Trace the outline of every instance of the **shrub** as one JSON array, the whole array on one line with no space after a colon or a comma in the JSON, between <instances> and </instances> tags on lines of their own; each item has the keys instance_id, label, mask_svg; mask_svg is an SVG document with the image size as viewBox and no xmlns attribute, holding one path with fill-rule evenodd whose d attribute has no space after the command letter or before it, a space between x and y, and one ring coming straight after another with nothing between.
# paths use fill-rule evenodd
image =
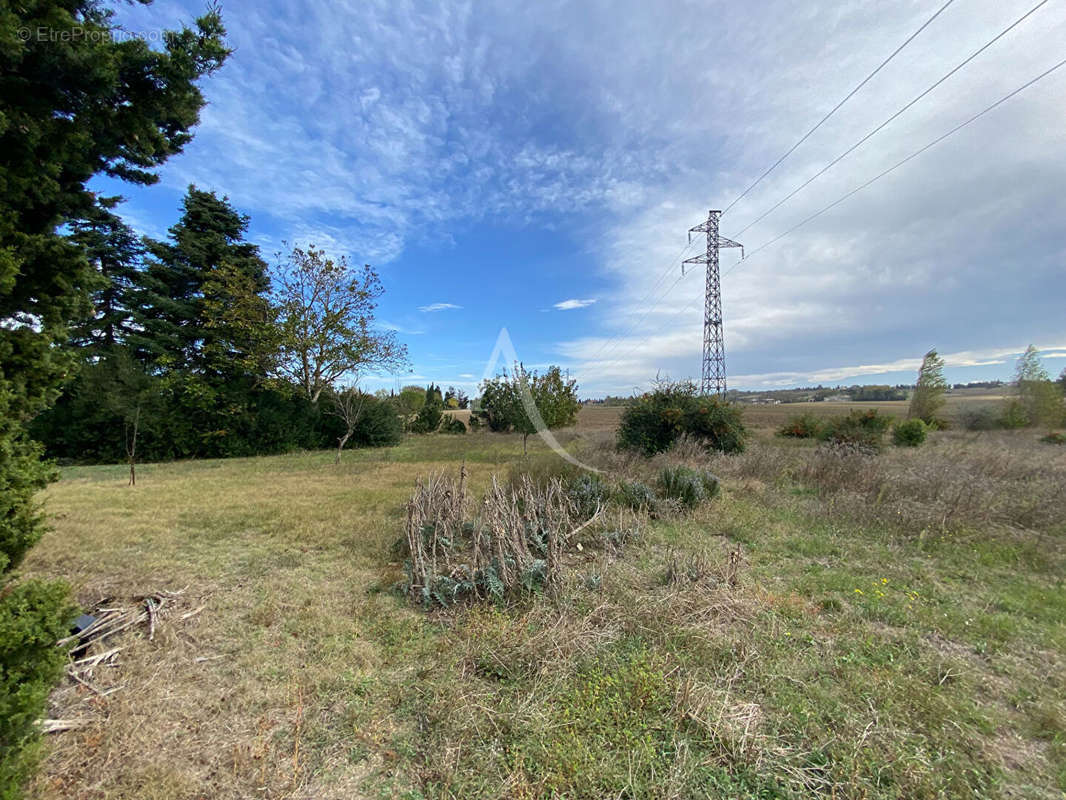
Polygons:
<instances>
[{"instance_id":1,"label":"shrub","mask_svg":"<svg viewBox=\"0 0 1066 800\"><path fill-rule=\"evenodd\" d=\"M0 798L19 798L19 789L33 773L38 760L40 734L36 722L44 711L49 693L62 674L67 655L56 645L57 640L66 635L75 611L69 600L69 591L64 583L32 580L6 588L0 599L0 755Z\"/></svg>"},{"instance_id":2,"label":"shrub","mask_svg":"<svg viewBox=\"0 0 1066 800\"><path fill-rule=\"evenodd\" d=\"M452 434L465 434L467 429L462 420L450 415L446 415L439 430L443 433Z\"/></svg>"},{"instance_id":3,"label":"shrub","mask_svg":"<svg viewBox=\"0 0 1066 800\"><path fill-rule=\"evenodd\" d=\"M614 496L618 504L634 510L645 510L649 511L655 508L657 499L654 490L644 483L637 481L623 481L619 483Z\"/></svg>"},{"instance_id":4,"label":"shrub","mask_svg":"<svg viewBox=\"0 0 1066 800\"><path fill-rule=\"evenodd\" d=\"M659 478L660 489L662 496L678 501L683 507L691 509L704 501L707 497L703 476L698 472L689 467L679 466L666 467L661 470Z\"/></svg>"},{"instance_id":5,"label":"shrub","mask_svg":"<svg viewBox=\"0 0 1066 800\"><path fill-rule=\"evenodd\" d=\"M443 403L438 390L431 384L426 393L425 402L418 411L410 425L410 430L415 433L433 433L439 429L444 418Z\"/></svg>"},{"instance_id":6,"label":"shrub","mask_svg":"<svg viewBox=\"0 0 1066 800\"><path fill-rule=\"evenodd\" d=\"M403 424L394 406L386 401L372 396L366 396L364 407L352 435L351 441L359 446L372 447L390 446L399 443L403 437Z\"/></svg>"},{"instance_id":7,"label":"shrub","mask_svg":"<svg viewBox=\"0 0 1066 800\"><path fill-rule=\"evenodd\" d=\"M1059 432L1052 432L1041 438L1042 442L1049 444L1066 445L1066 434Z\"/></svg>"},{"instance_id":8,"label":"shrub","mask_svg":"<svg viewBox=\"0 0 1066 800\"><path fill-rule=\"evenodd\" d=\"M926 439L929 427L922 419L917 417L896 423L893 429L893 441L895 445L913 447L921 445Z\"/></svg>"},{"instance_id":9,"label":"shrub","mask_svg":"<svg viewBox=\"0 0 1066 800\"><path fill-rule=\"evenodd\" d=\"M618 446L623 449L635 450L649 456L667 450L681 435L688 434L706 448L727 452L741 452L744 448L747 435L739 408L716 397L698 394L696 386L690 382L660 382L653 391L636 398L625 410L618 431Z\"/></svg>"},{"instance_id":10,"label":"shrub","mask_svg":"<svg viewBox=\"0 0 1066 800\"><path fill-rule=\"evenodd\" d=\"M709 500L714 499L720 492L720 483L718 478L708 470L703 469L698 472L704 490L706 499Z\"/></svg>"},{"instance_id":11,"label":"shrub","mask_svg":"<svg viewBox=\"0 0 1066 800\"><path fill-rule=\"evenodd\" d=\"M1007 429L1017 429L1027 427L1031 424L1032 420L1024 404L1018 400L1014 399L1007 402L1004 407L1000 420L1000 426Z\"/></svg>"},{"instance_id":12,"label":"shrub","mask_svg":"<svg viewBox=\"0 0 1066 800\"><path fill-rule=\"evenodd\" d=\"M580 513L586 517L595 514L599 509L607 504L609 496L608 489L597 475L585 472L569 481L565 486L565 491Z\"/></svg>"},{"instance_id":13,"label":"shrub","mask_svg":"<svg viewBox=\"0 0 1066 800\"><path fill-rule=\"evenodd\" d=\"M979 407L962 410L958 416L959 423L962 428L972 431L986 431L1004 428L1004 415L1003 410L994 406L985 405Z\"/></svg>"},{"instance_id":14,"label":"shrub","mask_svg":"<svg viewBox=\"0 0 1066 800\"><path fill-rule=\"evenodd\" d=\"M876 409L853 410L848 415L828 420L820 438L826 441L839 444L852 444L875 451L881 450L884 435L892 422L892 417L880 414Z\"/></svg>"},{"instance_id":15,"label":"shrub","mask_svg":"<svg viewBox=\"0 0 1066 800\"><path fill-rule=\"evenodd\" d=\"M809 412L793 416L778 432L778 436L796 438L815 438L820 435L823 425L821 420L815 415Z\"/></svg>"}]
</instances>

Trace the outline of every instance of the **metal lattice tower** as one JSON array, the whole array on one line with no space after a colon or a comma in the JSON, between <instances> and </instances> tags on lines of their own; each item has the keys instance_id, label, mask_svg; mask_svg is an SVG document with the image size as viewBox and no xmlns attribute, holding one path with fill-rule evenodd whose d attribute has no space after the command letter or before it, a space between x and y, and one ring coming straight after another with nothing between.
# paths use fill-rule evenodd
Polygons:
<instances>
[{"instance_id":1,"label":"metal lattice tower","mask_svg":"<svg viewBox=\"0 0 1066 800\"><path fill-rule=\"evenodd\" d=\"M726 391L726 372L719 268L719 248L740 247L743 259L743 245L719 235L719 219L722 212L718 210L709 210L707 221L689 229L689 242L693 233L702 232L706 234L706 254L682 261L682 274L686 264L707 264L704 313L701 393L723 395Z\"/></svg>"}]
</instances>

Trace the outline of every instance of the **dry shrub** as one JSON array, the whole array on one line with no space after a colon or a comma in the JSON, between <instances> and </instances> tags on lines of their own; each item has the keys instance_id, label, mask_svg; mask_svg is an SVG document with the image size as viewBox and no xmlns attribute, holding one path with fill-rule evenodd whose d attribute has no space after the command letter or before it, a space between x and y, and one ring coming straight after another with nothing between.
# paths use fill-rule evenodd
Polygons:
<instances>
[{"instance_id":1,"label":"dry shrub","mask_svg":"<svg viewBox=\"0 0 1066 800\"><path fill-rule=\"evenodd\" d=\"M834 496L855 513L895 522L910 527L949 529L963 526L996 525L1027 529L1047 529L1066 520L1066 459L1048 459L1045 451L1034 450L1027 439L1011 434L973 436L944 434L934 445L919 451L901 450L877 458L857 448L837 445L819 448L810 457L799 478L825 496Z\"/></svg>"},{"instance_id":2,"label":"dry shrub","mask_svg":"<svg viewBox=\"0 0 1066 800\"><path fill-rule=\"evenodd\" d=\"M481 503L476 518L469 518L465 485L465 467L457 480L439 474L420 481L407 507L406 540L409 552L407 592L425 605L449 606L468 597L500 600L519 588L532 591L542 587L551 590L559 584L562 548L598 516L598 512L579 524L580 511L557 477L541 483L525 474L512 484L501 484L493 474L491 486Z\"/></svg>"}]
</instances>

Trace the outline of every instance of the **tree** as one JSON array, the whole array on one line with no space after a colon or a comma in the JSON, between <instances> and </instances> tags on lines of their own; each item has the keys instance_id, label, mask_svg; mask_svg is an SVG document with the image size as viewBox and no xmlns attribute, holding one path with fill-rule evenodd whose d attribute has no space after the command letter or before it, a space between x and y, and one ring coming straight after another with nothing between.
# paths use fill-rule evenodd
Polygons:
<instances>
[{"instance_id":1,"label":"tree","mask_svg":"<svg viewBox=\"0 0 1066 800\"><path fill-rule=\"evenodd\" d=\"M353 384L339 389L331 394L332 413L342 421L344 426L343 432L338 438L338 442L335 463L340 464L342 450L355 431L370 396L359 390L357 386Z\"/></svg>"},{"instance_id":2,"label":"tree","mask_svg":"<svg viewBox=\"0 0 1066 800\"><path fill-rule=\"evenodd\" d=\"M1017 394L1017 402L1029 425L1045 425L1054 427L1062 423L1064 414L1063 403L1063 394L1058 384L1052 382L1048 373L1041 362L1038 351L1031 343L1017 361L1014 383Z\"/></svg>"},{"instance_id":3,"label":"tree","mask_svg":"<svg viewBox=\"0 0 1066 800\"><path fill-rule=\"evenodd\" d=\"M939 355L936 349L931 349L924 357L919 371L914 393L911 399L908 416L920 419L928 425L938 425L937 415L944 404L944 394L948 386L943 375L944 361Z\"/></svg>"},{"instance_id":4,"label":"tree","mask_svg":"<svg viewBox=\"0 0 1066 800\"><path fill-rule=\"evenodd\" d=\"M432 433L437 431L440 427L444 417L444 404L440 388L431 383L426 389L423 402L410 426L412 431L416 433Z\"/></svg>"},{"instance_id":5,"label":"tree","mask_svg":"<svg viewBox=\"0 0 1066 800\"><path fill-rule=\"evenodd\" d=\"M552 366L542 375L528 371L520 364L516 364L511 377L504 373L481 384L482 394L478 415L494 431L513 430L523 435L523 453L527 452L528 437L539 431L541 423L550 430L568 426L575 422L580 406L577 396L577 380L564 378L559 366Z\"/></svg>"},{"instance_id":6,"label":"tree","mask_svg":"<svg viewBox=\"0 0 1066 800\"><path fill-rule=\"evenodd\" d=\"M378 275L370 265L364 265L361 271L352 269L344 258L334 261L312 246L305 250L295 246L286 261L275 270L280 352L278 372L296 383L312 402L316 403L323 390L346 374L362 369L396 370L407 362L406 348L397 342L394 333L375 330L374 325L376 304L383 291Z\"/></svg>"},{"instance_id":7,"label":"tree","mask_svg":"<svg viewBox=\"0 0 1066 800\"><path fill-rule=\"evenodd\" d=\"M228 198L190 186L183 200L180 222L170 228L168 242L146 240L151 259L137 294L139 333L129 338L158 369L183 370L212 379L229 380L261 365L264 332L270 331L272 318L266 294L270 284L265 262L260 258L257 246L243 240L250 220L230 205Z\"/></svg>"},{"instance_id":8,"label":"tree","mask_svg":"<svg viewBox=\"0 0 1066 800\"><path fill-rule=\"evenodd\" d=\"M89 218L97 207L86 183L98 173L146 185L159 179L152 170L185 147L204 101L195 81L219 68L227 56L221 15L214 8L196 20L195 28L167 32L158 50L143 39L113 36L111 12L91 0L41 1L6 5L0 11L4 42L0 50L0 428L0 574L4 574L0 606L0 796L13 797L32 770L40 716L52 682L60 675L65 657L53 644L69 625L70 605L65 587L35 580L9 584L12 570L42 533L42 519L33 497L56 473L40 462L40 450L24 433L27 422L54 400L76 357L65 347L73 323L85 320L95 273L80 243L62 235L61 228ZM57 38L46 35L52 31L77 31L79 35ZM30 32L27 38L13 36L15 30Z\"/></svg>"},{"instance_id":9,"label":"tree","mask_svg":"<svg viewBox=\"0 0 1066 800\"><path fill-rule=\"evenodd\" d=\"M414 386L405 386L392 400L406 428L424 404L426 399L425 391L422 387Z\"/></svg>"},{"instance_id":10,"label":"tree","mask_svg":"<svg viewBox=\"0 0 1066 800\"><path fill-rule=\"evenodd\" d=\"M122 201L122 197L98 197L83 219L73 220L71 239L81 246L95 275L91 285L89 316L72 327L70 341L89 357L96 357L124 343L132 330L134 295L138 282L144 249L137 234L112 211Z\"/></svg>"}]
</instances>

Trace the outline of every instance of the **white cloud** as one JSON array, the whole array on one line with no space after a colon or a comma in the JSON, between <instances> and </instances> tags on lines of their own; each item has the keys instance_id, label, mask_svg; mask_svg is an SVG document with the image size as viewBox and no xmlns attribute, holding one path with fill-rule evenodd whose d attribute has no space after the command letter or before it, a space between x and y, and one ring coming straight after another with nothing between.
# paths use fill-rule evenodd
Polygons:
<instances>
[{"instance_id":1,"label":"white cloud","mask_svg":"<svg viewBox=\"0 0 1066 800\"><path fill-rule=\"evenodd\" d=\"M692 13L688 0L551 5L451 0L429 6L366 0L340 14L325 0L299 5L268 4L228 18L235 56L203 86L209 101L193 142L163 170L163 185L180 192L189 181L224 192L255 221L267 217L286 239L309 240L375 263L399 259L414 239L440 240L480 222L562 229L588 243L589 272L607 286L588 315L589 335L555 345L589 381L582 390L643 385L660 370L679 377L699 373L703 272L675 283L687 229L706 218L707 207L723 208L932 13L927 4L862 1L827 6L768 0L756 9L726 5L716 10L716 47L676 26ZM1019 340L1061 341L1066 252L1066 131L1060 121L1066 69L1047 78L894 173L734 269L734 252L722 255L727 369L735 375L813 375L835 363L874 367L914 361L933 341L953 352L1001 350ZM1066 16L1047 5L785 205L739 237L737 232L1029 8L1031 0L972 0L951 7L722 220L722 234L742 240L750 252L1058 61L1057 45L1066 38ZM120 10L132 30L187 16L178 3Z\"/></svg>"},{"instance_id":2,"label":"white cloud","mask_svg":"<svg viewBox=\"0 0 1066 800\"><path fill-rule=\"evenodd\" d=\"M431 304L419 307L418 310L423 313L428 312L434 312L444 310L459 309L463 306L445 302L436 302Z\"/></svg>"},{"instance_id":3,"label":"white cloud","mask_svg":"<svg viewBox=\"0 0 1066 800\"><path fill-rule=\"evenodd\" d=\"M570 310L584 308L596 303L596 299L568 299L554 304L554 308L561 310Z\"/></svg>"}]
</instances>

